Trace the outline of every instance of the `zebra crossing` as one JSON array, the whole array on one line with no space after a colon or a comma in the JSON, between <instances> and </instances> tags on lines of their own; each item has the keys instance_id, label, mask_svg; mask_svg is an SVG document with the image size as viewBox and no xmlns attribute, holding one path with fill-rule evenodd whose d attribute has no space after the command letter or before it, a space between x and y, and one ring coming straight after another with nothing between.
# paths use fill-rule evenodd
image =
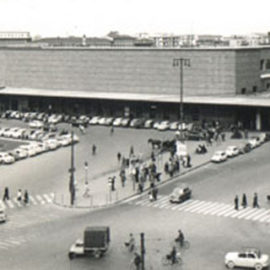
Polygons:
<instances>
[{"instance_id":1,"label":"zebra crossing","mask_svg":"<svg viewBox=\"0 0 270 270\"><path fill-rule=\"evenodd\" d=\"M33 206L49 204L53 203L54 197L55 197L54 193L49 193L51 194L43 194L29 195L29 201L26 205L24 202L16 200L18 199L16 198L11 198L8 200L4 201L0 200L0 207L1 207L5 209L10 209L26 207L30 205L35 205Z\"/></svg>"},{"instance_id":2,"label":"zebra crossing","mask_svg":"<svg viewBox=\"0 0 270 270\"><path fill-rule=\"evenodd\" d=\"M179 204L172 204L169 199L169 196L159 196L158 200L151 202L148 197L140 200L134 201L130 201L129 204L134 204L138 206L151 207L162 209L168 209L174 211L180 211L198 214L204 215L208 215L220 217L227 217L265 223L270 223L270 209L262 208L257 208L247 207L242 209L236 210L234 209L234 205L217 202L195 200L191 199Z\"/></svg>"}]
</instances>

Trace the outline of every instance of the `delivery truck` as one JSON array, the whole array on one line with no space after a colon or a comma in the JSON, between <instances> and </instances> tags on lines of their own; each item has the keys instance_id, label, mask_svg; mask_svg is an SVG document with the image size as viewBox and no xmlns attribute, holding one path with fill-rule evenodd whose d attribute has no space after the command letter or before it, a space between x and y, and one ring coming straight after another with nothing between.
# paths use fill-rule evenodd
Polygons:
<instances>
[{"instance_id":1,"label":"delivery truck","mask_svg":"<svg viewBox=\"0 0 270 270\"><path fill-rule=\"evenodd\" d=\"M107 226L89 226L85 228L83 240L79 239L70 247L69 253L68 255L70 259L81 256L93 256L97 258L101 257L108 251L110 242L110 228Z\"/></svg>"}]
</instances>

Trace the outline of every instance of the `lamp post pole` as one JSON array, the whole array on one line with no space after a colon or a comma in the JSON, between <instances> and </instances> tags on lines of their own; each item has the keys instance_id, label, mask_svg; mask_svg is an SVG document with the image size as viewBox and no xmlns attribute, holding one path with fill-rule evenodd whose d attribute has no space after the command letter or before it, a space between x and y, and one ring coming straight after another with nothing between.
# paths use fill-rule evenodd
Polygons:
<instances>
[{"instance_id":1,"label":"lamp post pole","mask_svg":"<svg viewBox=\"0 0 270 270\"><path fill-rule=\"evenodd\" d=\"M184 90L183 83L183 67L185 66L190 67L190 59L188 58L174 58L173 61L173 67L179 67L180 73L180 102L179 115L179 119L182 125L183 123L184 118L184 114L183 105L184 107L183 100L183 88Z\"/></svg>"},{"instance_id":2,"label":"lamp post pole","mask_svg":"<svg viewBox=\"0 0 270 270\"><path fill-rule=\"evenodd\" d=\"M76 193L75 184L74 171L75 173L74 158L74 133L72 129L71 136L71 166L69 170L70 174L69 188L70 194L70 203L73 207L75 201Z\"/></svg>"}]
</instances>

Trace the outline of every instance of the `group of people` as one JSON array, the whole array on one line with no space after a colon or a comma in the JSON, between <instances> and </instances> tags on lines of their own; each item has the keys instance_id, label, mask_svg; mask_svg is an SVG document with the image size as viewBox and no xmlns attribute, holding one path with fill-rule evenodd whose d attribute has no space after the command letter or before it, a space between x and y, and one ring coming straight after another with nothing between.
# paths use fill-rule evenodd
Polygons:
<instances>
[{"instance_id":1,"label":"group of people","mask_svg":"<svg viewBox=\"0 0 270 270\"><path fill-rule=\"evenodd\" d=\"M29 202L29 194L27 190L24 191L24 194L21 189L18 189L16 199L19 202L23 202L24 204L28 204ZM3 197L3 202L5 202L9 200L10 200L10 195L9 188L7 187L5 187Z\"/></svg>"},{"instance_id":2,"label":"group of people","mask_svg":"<svg viewBox=\"0 0 270 270\"><path fill-rule=\"evenodd\" d=\"M252 205L253 208L259 208L258 195L255 191L253 198ZM241 206L244 208L246 208L248 206L247 197L245 193L243 193L241 202ZM238 195L236 195L234 199L234 208L235 210L239 210L239 208L240 204Z\"/></svg>"}]
</instances>

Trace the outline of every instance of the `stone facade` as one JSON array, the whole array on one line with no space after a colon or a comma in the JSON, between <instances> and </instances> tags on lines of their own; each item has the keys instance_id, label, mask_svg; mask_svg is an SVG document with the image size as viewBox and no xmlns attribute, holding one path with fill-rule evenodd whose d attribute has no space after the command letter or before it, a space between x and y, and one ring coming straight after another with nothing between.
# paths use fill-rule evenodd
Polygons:
<instances>
[{"instance_id":1,"label":"stone facade","mask_svg":"<svg viewBox=\"0 0 270 270\"><path fill-rule=\"evenodd\" d=\"M215 96L226 95L244 94L266 90L267 83L260 80L260 74L269 72L269 70L260 70L260 59L270 59L270 48L266 49L255 48L251 49L166 49L140 48L86 48L69 49L59 48L55 49L45 48L0 48L0 85L41 89L101 92L146 93L175 95L179 93L179 80L180 74L179 67L173 67L172 63L174 58L190 58L191 67L184 67L184 94L190 96L211 95Z\"/></svg>"}]
</instances>

